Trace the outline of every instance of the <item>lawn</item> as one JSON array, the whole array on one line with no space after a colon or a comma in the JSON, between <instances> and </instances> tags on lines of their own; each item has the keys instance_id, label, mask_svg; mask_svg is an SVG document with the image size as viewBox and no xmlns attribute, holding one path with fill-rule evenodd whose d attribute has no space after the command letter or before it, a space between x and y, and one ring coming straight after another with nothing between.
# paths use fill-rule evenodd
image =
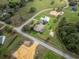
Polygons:
<instances>
[{"instance_id":1,"label":"lawn","mask_svg":"<svg viewBox=\"0 0 79 59\"><path fill-rule=\"evenodd\" d=\"M78 15L79 11L79 6L77 6L78 8L78 10L75 12L72 11L70 7L64 10L65 14L62 16L66 17L67 21L69 22L73 22L74 23L78 21L79 21L79 16Z\"/></svg>"},{"instance_id":2,"label":"lawn","mask_svg":"<svg viewBox=\"0 0 79 59\"><path fill-rule=\"evenodd\" d=\"M64 59L64 58L60 56L55 53L50 51L46 51L42 57L42 59L52 59L50 58L55 59Z\"/></svg>"},{"instance_id":3,"label":"lawn","mask_svg":"<svg viewBox=\"0 0 79 59\"><path fill-rule=\"evenodd\" d=\"M60 0L35 0L31 2L28 2L25 7L21 8L22 9L18 12L17 13L17 14L24 15L28 15L28 13L31 7L35 7L37 11L37 12L42 10L45 9L49 8L62 7L60 6L65 5L65 2L64 1L60 2ZM51 2L54 1L54 3L52 5Z\"/></svg>"},{"instance_id":4,"label":"lawn","mask_svg":"<svg viewBox=\"0 0 79 59\"><path fill-rule=\"evenodd\" d=\"M22 8L11 18L12 20L16 18L17 14L18 15L24 18L25 19L24 22L28 20L30 18L36 14L38 12L45 9L52 8L60 7L65 5L65 2L64 1L60 2L60 0L35 0L31 2L27 2L25 6ZM32 7L36 9L35 12L29 13ZM52 4L50 3L55 2ZM23 22L19 23L22 24ZM15 24L11 24L14 25L15 27ZM18 21L18 20L17 19L17 21ZM17 24L17 23L16 22L16 24Z\"/></svg>"}]
</instances>

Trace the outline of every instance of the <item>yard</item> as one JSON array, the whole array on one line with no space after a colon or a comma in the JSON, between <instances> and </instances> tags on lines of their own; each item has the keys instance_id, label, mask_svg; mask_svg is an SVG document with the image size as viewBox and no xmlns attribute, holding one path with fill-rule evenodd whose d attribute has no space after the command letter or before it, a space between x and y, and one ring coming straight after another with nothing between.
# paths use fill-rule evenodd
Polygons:
<instances>
[{"instance_id":1,"label":"yard","mask_svg":"<svg viewBox=\"0 0 79 59\"><path fill-rule=\"evenodd\" d=\"M33 36L39 39L40 39L45 42L52 45L53 46L60 49L61 50L66 51L65 45L64 47L63 44L59 41L61 40L58 40L54 34L53 38L50 34L51 29L53 33L54 32L56 28L56 25L59 19L56 18L58 17L51 16L50 13L52 10L46 12L45 12L44 12L40 14L36 17L35 16L34 20L28 25L33 26L35 25L35 23L39 22L41 17L47 16L51 19L49 21L45 26L45 31L42 33L37 32L33 30L28 30L30 31L26 30L24 31L27 33L28 33ZM26 28L24 29L27 29L27 25L25 26ZM28 28L29 28L29 27L28 26Z\"/></svg>"},{"instance_id":2,"label":"yard","mask_svg":"<svg viewBox=\"0 0 79 59\"><path fill-rule=\"evenodd\" d=\"M79 10L79 6L77 6L77 11L75 12L72 11L70 7L64 10L65 14L63 15L68 21L69 22L73 23L72 22L74 23L79 21L79 14L78 16Z\"/></svg>"}]
</instances>

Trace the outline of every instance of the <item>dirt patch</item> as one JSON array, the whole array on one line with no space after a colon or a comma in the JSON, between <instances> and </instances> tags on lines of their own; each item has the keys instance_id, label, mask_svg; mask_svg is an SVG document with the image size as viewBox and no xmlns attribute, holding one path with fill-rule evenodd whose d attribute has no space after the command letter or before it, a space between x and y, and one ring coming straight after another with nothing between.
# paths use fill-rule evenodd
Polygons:
<instances>
[{"instance_id":1,"label":"dirt patch","mask_svg":"<svg viewBox=\"0 0 79 59\"><path fill-rule=\"evenodd\" d=\"M12 55L18 59L34 59L35 52L37 47L37 43L36 45L35 43L29 47L26 46L24 42L23 46L22 44L21 47Z\"/></svg>"}]
</instances>

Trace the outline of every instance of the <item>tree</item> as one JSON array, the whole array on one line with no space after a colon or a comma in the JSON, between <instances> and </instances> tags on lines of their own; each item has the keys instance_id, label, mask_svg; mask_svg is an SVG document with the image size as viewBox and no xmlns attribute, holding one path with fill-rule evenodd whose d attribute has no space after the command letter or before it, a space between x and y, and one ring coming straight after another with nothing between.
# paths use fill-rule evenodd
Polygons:
<instances>
[{"instance_id":1,"label":"tree","mask_svg":"<svg viewBox=\"0 0 79 59\"><path fill-rule=\"evenodd\" d=\"M35 1L33 0L27 0L30 1Z\"/></svg>"},{"instance_id":2,"label":"tree","mask_svg":"<svg viewBox=\"0 0 79 59\"><path fill-rule=\"evenodd\" d=\"M79 24L78 26L79 22L75 24L71 23L68 23L65 19L64 21L64 17L63 20L62 18L58 25L56 32L56 34L59 40L60 39L61 40L66 47L66 48L72 52L73 52L77 54L79 54L79 33L78 28L79 30Z\"/></svg>"},{"instance_id":3,"label":"tree","mask_svg":"<svg viewBox=\"0 0 79 59\"><path fill-rule=\"evenodd\" d=\"M54 3L54 1L52 1L51 4L52 6Z\"/></svg>"},{"instance_id":4,"label":"tree","mask_svg":"<svg viewBox=\"0 0 79 59\"><path fill-rule=\"evenodd\" d=\"M36 11L36 8L35 7L31 7L29 12L32 13Z\"/></svg>"}]
</instances>

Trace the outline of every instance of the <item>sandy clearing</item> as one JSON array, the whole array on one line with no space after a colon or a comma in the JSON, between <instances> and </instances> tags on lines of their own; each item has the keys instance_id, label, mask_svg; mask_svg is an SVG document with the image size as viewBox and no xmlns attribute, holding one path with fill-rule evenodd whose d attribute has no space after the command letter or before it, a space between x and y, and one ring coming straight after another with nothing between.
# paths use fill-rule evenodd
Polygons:
<instances>
[{"instance_id":1,"label":"sandy clearing","mask_svg":"<svg viewBox=\"0 0 79 59\"><path fill-rule=\"evenodd\" d=\"M34 43L32 46L28 47L25 45L24 44L20 46L20 48L12 55L18 59L34 59L35 52L37 47L37 44Z\"/></svg>"}]
</instances>

